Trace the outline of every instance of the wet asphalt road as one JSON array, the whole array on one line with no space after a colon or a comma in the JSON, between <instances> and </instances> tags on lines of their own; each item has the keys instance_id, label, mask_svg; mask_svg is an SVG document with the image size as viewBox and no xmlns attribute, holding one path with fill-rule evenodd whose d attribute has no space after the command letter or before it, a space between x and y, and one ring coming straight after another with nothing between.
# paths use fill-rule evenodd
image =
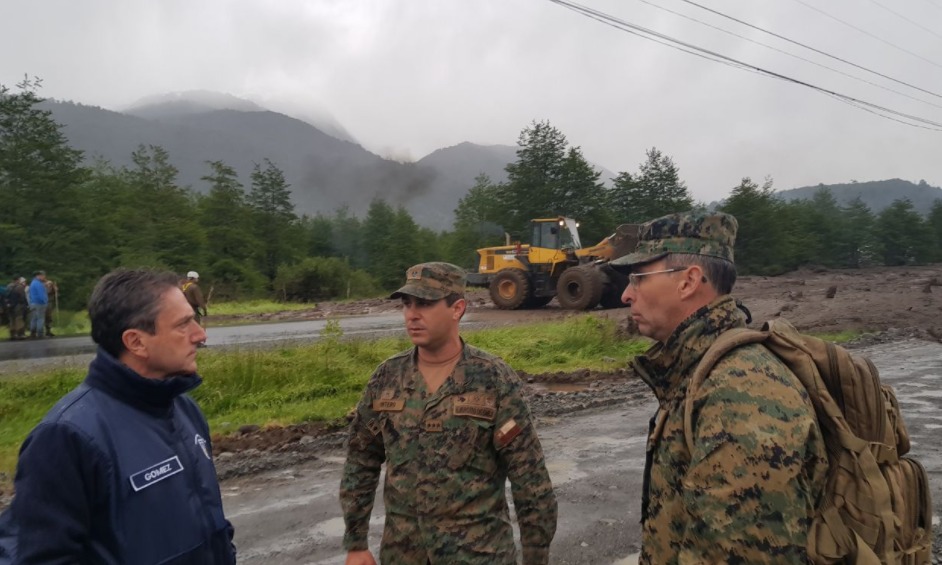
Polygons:
<instances>
[{"instance_id":1,"label":"wet asphalt road","mask_svg":"<svg viewBox=\"0 0 942 565\"><path fill-rule=\"evenodd\" d=\"M638 547L640 496L647 420L655 407L653 400L641 406L616 408L567 416L541 424L540 434L560 506L559 528L551 549L553 564L628 564ZM341 452L325 453L321 459L269 473L227 481L222 484L226 512L235 524L240 563L277 565L300 564L342 564L345 558L340 546L344 527L337 496L343 460ZM870 356L881 372L883 381L895 387L912 440L912 454L927 467L935 507L934 522L938 524L942 498L942 344L922 341L907 341L875 346L859 352ZM382 496L378 493L371 524L370 544L374 552L378 549L383 517Z\"/></svg>"},{"instance_id":2,"label":"wet asphalt road","mask_svg":"<svg viewBox=\"0 0 942 565\"><path fill-rule=\"evenodd\" d=\"M328 321L318 320L221 327L211 327L207 329L207 344L211 346L232 346L316 340ZM93 353L96 347L89 336L79 337L58 337L49 339L0 342L0 361L37 359ZM391 314L338 318L341 328L346 336L375 335L402 329L402 316L398 313Z\"/></svg>"}]
</instances>

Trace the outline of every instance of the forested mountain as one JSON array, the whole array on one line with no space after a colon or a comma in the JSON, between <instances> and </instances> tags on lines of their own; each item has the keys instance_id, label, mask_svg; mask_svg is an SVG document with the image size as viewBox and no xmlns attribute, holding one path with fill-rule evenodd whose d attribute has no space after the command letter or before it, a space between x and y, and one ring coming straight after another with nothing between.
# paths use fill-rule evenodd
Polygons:
<instances>
[{"instance_id":1,"label":"forested mountain","mask_svg":"<svg viewBox=\"0 0 942 565\"><path fill-rule=\"evenodd\" d=\"M821 184L776 192L778 196L787 201L803 199L811 200L822 187L827 187L839 205L848 206L858 197L873 213L878 213L891 206L894 201L908 199L918 213L924 215L929 213L937 199L942 199L942 188L930 186L923 179L917 184L900 179L825 185Z\"/></svg>"},{"instance_id":2,"label":"forested mountain","mask_svg":"<svg viewBox=\"0 0 942 565\"><path fill-rule=\"evenodd\" d=\"M516 159L517 146L496 145L488 146L465 143L435 151L415 163L402 163L382 158L343 138L349 136L338 123L326 124L332 136L305 121L265 109L252 102L219 93L197 92L146 98L121 113L68 102L47 101L42 104L62 126L71 147L83 151L87 163L102 159L118 167L132 165L131 154L139 145L157 145L166 150L173 165L179 170L178 183L205 194L210 186L201 178L210 173L206 161L220 161L234 168L238 176L245 183L255 164L270 158L284 173L299 214L330 214L345 205L353 215L362 216L376 197L408 210L420 225L439 230L450 229L454 219L453 210L481 173L498 183L507 180L506 165ZM603 183L609 184L615 174L597 165Z\"/></svg>"}]
</instances>

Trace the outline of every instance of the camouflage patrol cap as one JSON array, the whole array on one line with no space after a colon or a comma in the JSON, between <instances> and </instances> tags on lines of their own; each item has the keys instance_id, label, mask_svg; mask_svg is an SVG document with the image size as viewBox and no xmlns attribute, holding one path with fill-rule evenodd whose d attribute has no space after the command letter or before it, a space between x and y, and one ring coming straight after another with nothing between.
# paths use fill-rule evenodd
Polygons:
<instances>
[{"instance_id":1,"label":"camouflage patrol cap","mask_svg":"<svg viewBox=\"0 0 942 565\"><path fill-rule=\"evenodd\" d=\"M661 259L672 253L694 254L708 256L734 262L734 246L738 223L733 215L717 212L708 213L692 211L667 215L642 224L639 230L639 242L634 252L614 260L610 264L619 271L628 272L634 267Z\"/></svg>"},{"instance_id":2,"label":"camouflage patrol cap","mask_svg":"<svg viewBox=\"0 0 942 565\"><path fill-rule=\"evenodd\" d=\"M406 284L398 290L390 295L391 300L404 295L408 295L429 300L439 300L451 294L463 294L465 290L466 271L450 263L440 262L430 262L416 265L408 269L406 275Z\"/></svg>"}]
</instances>

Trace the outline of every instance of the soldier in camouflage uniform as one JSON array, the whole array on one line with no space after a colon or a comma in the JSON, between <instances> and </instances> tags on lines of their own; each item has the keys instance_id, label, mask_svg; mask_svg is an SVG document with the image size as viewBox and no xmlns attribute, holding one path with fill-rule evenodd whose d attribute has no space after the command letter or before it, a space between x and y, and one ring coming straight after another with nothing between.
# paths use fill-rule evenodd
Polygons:
<instances>
[{"instance_id":1,"label":"soldier in camouflage uniform","mask_svg":"<svg viewBox=\"0 0 942 565\"><path fill-rule=\"evenodd\" d=\"M380 552L381 563L410 565L447 564L515 565L516 553L504 487L506 479L510 479L525 565L548 564L549 546L556 530L557 505L539 440L521 392L522 384L513 370L500 359L467 344L460 338L458 327L466 307L464 270L447 263L424 263L408 269L406 284L390 296L402 300L406 329L415 347L388 359L373 373L351 423L348 451L340 492L346 527L344 539L348 565L375 563L367 544L369 521L382 464L386 463L384 494L386 517Z\"/></svg>"},{"instance_id":2,"label":"soldier in camouflage uniform","mask_svg":"<svg viewBox=\"0 0 942 565\"><path fill-rule=\"evenodd\" d=\"M760 343L738 347L719 360L700 387L686 428L692 437L686 438L684 404L689 380L704 354L722 332L747 324L748 311L729 295L737 277L732 255L738 222L730 215L691 212L666 216L641 225L637 251L613 262L613 267L629 275L629 283L622 298L629 306L640 333L657 341L650 350L634 360L634 369L653 390L660 406L652 421L648 443L642 509L642 546L640 563L806 563L808 529L823 486L828 463L822 435L806 391L791 371Z\"/></svg>"}]
</instances>

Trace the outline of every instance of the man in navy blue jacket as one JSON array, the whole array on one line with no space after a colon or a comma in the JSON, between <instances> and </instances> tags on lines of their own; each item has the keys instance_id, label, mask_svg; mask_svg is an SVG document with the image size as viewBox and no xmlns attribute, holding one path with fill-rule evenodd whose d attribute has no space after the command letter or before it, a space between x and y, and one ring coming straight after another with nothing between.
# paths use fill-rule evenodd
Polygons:
<instances>
[{"instance_id":1,"label":"man in navy blue jacket","mask_svg":"<svg viewBox=\"0 0 942 565\"><path fill-rule=\"evenodd\" d=\"M103 277L94 289L88 306L93 339L100 346L84 382L60 400L22 444L15 481L16 495L9 510L0 520L0 560L20 564L98 563L107 564L230 564L236 561L232 527L224 513L212 456L208 424L193 400L186 393L202 383L196 372L196 346L206 338L172 273L138 270L118 270Z\"/></svg>"}]
</instances>

